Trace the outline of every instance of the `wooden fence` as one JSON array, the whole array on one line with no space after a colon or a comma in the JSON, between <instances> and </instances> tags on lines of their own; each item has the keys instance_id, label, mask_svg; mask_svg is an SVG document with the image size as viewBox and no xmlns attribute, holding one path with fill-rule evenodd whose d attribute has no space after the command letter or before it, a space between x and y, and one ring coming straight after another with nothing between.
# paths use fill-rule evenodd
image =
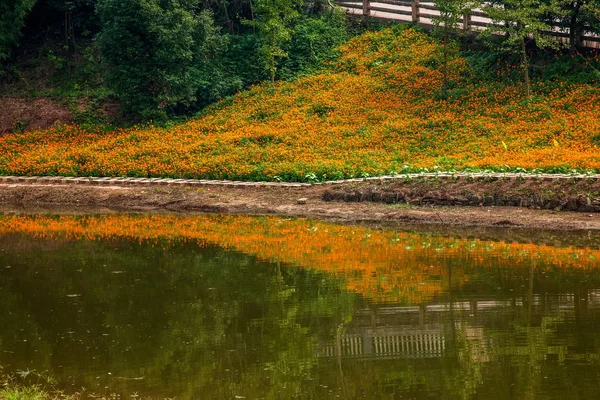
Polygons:
<instances>
[{"instance_id":1,"label":"wooden fence","mask_svg":"<svg viewBox=\"0 0 600 400\"><path fill-rule=\"evenodd\" d=\"M368 330L361 334L350 334L341 336L336 343L321 344L318 355L321 357L354 357L370 359L393 358L436 358L441 357L445 348L445 338L439 330L418 330L407 328L409 329L398 329L387 332L379 332L375 330Z\"/></svg>"},{"instance_id":2,"label":"wooden fence","mask_svg":"<svg viewBox=\"0 0 600 400\"><path fill-rule=\"evenodd\" d=\"M384 20L413 23L429 28L433 28L435 19L440 16L439 10L435 2L414 0L409 1L393 0L377 0L373 1L369 0L335 0L336 3L352 15L370 17ZM492 26L502 26L490 19L484 11L480 9L475 9L470 12L459 19L460 28L467 31L475 31ZM600 37L587 32L581 38L582 45L589 48L600 48ZM569 34L568 29L555 26L552 30L544 33L557 37L561 41L565 43L569 42Z\"/></svg>"}]
</instances>

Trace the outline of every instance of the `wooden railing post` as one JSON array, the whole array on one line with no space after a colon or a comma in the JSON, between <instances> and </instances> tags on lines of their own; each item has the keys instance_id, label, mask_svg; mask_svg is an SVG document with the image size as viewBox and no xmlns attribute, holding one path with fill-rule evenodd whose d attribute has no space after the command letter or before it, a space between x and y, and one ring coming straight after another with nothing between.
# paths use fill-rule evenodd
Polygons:
<instances>
[{"instance_id":1,"label":"wooden railing post","mask_svg":"<svg viewBox=\"0 0 600 400\"><path fill-rule=\"evenodd\" d=\"M370 14L370 8L369 10L370 1L368 0L362 0L363 8L363 15L365 16L369 16Z\"/></svg>"},{"instance_id":2,"label":"wooden railing post","mask_svg":"<svg viewBox=\"0 0 600 400\"><path fill-rule=\"evenodd\" d=\"M418 23L420 20L419 4L419 0L412 0L411 7L412 5L412 22L414 23Z\"/></svg>"},{"instance_id":3,"label":"wooden railing post","mask_svg":"<svg viewBox=\"0 0 600 400\"><path fill-rule=\"evenodd\" d=\"M472 17L470 12L468 10L463 16L463 29L466 31L470 30L471 24L471 19Z\"/></svg>"}]
</instances>

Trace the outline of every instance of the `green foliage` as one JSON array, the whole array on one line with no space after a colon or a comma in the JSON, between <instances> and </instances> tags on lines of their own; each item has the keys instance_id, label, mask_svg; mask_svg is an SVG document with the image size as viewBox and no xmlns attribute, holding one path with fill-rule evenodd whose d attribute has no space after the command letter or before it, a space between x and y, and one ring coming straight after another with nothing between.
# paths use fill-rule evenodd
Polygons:
<instances>
[{"instance_id":1,"label":"green foliage","mask_svg":"<svg viewBox=\"0 0 600 400\"><path fill-rule=\"evenodd\" d=\"M25 18L31 10L37 0L2 0L0 3L0 61L6 60L10 57L12 49L16 44L21 34L21 29L23 28Z\"/></svg>"},{"instance_id":2,"label":"green foliage","mask_svg":"<svg viewBox=\"0 0 600 400\"><path fill-rule=\"evenodd\" d=\"M501 48L507 52L512 52L518 54L522 53L523 42L529 37L534 37L537 47L556 47L557 43L554 39L543 33L552 29L548 23L544 22L542 17L550 11L549 7L543 4L541 0L504 0L501 2L491 3L485 6L484 10L496 25L488 27L483 33L486 38L498 32L504 33L503 39L501 43Z\"/></svg>"},{"instance_id":3,"label":"green foliage","mask_svg":"<svg viewBox=\"0 0 600 400\"><path fill-rule=\"evenodd\" d=\"M11 131L13 133L23 133L28 125L29 125L30 121L16 121L13 125Z\"/></svg>"},{"instance_id":4,"label":"green foliage","mask_svg":"<svg viewBox=\"0 0 600 400\"><path fill-rule=\"evenodd\" d=\"M527 41L531 38L535 39L536 46L540 48L549 47L558 48L558 43L554 38L544 33L552 30L551 26L543 20L543 16L552 10L540 0L503 0L499 2L488 4L483 8L495 24L487 27L483 32L483 36L488 38L500 32L505 33L499 47L504 52L520 55L524 79L525 90L528 97L530 96L530 61L527 51Z\"/></svg>"},{"instance_id":5,"label":"green foliage","mask_svg":"<svg viewBox=\"0 0 600 400\"><path fill-rule=\"evenodd\" d=\"M272 81L274 82L278 65L280 59L288 57L285 47L291 42L293 35L293 24L300 16L299 8L303 4L302 0L256 0L255 9L257 17L253 20L247 20L246 24L257 29L259 40L259 46L258 50L261 57L264 61L265 68L269 73Z\"/></svg>"},{"instance_id":6,"label":"green foliage","mask_svg":"<svg viewBox=\"0 0 600 400\"><path fill-rule=\"evenodd\" d=\"M435 4L439 8L440 16L432 18L432 20L437 31L442 30L446 34L451 29L456 29L461 19L462 18L480 5L480 2L475 0L436 0Z\"/></svg>"},{"instance_id":7,"label":"green foliage","mask_svg":"<svg viewBox=\"0 0 600 400\"><path fill-rule=\"evenodd\" d=\"M279 74L281 78L288 79L293 78L300 73L310 73L322 67L325 63L334 59L337 55L337 47L350 38L349 36L346 18L341 10L334 10L331 12L317 16L305 17L299 20L294 29L294 34L287 52L289 55L282 63Z\"/></svg>"},{"instance_id":8,"label":"green foliage","mask_svg":"<svg viewBox=\"0 0 600 400\"><path fill-rule=\"evenodd\" d=\"M461 19L466 17L469 14L480 4L471 0L437 0L436 3L440 13L439 17L432 18L435 28L435 32L441 36L443 40L443 59L442 63L444 80L442 98L447 100L448 96L448 89L450 85L448 78L448 52L449 54L448 44L451 31L456 30Z\"/></svg>"},{"instance_id":9,"label":"green foliage","mask_svg":"<svg viewBox=\"0 0 600 400\"><path fill-rule=\"evenodd\" d=\"M229 35L229 45L223 57L223 66L227 71L230 76L238 76L244 88L251 85L268 79L268 74L264 64L264 60L260 56L257 51L259 44L258 34L249 33L242 35Z\"/></svg>"},{"instance_id":10,"label":"green foliage","mask_svg":"<svg viewBox=\"0 0 600 400\"><path fill-rule=\"evenodd\" d=\"M286 57L275 61L276 78L288 80L293 79L300 75L314 72L338 56L337 48L350 37L347 20L342 12L337 10L316 15L304 15L298 18L291 29L291 39L286 45L282 45L282 50L286 53ZM242 89L270 78L270 69L268 63L260 49L263 42L259 32L240 35L229 35L229 46L227 52L223 55L222 66L228 79L239 79Z\"/></svg>"},{"instance_id":11,"label":"green foliage","mask_svg":"<svg viewBox=\"0 0 600 400\"><path fill-rule=\"evenodd\" d=\"M519 57L513 54L504 54L498 51L490 51L486 49L484 50L472 51L464 52L471 70L471 78L477 81L482 81L488 84L497 83L495 84L510 83L520 79L520 70L516 70L510 66L519 62Z\"/></svg>"},{"instance_id":12,"label":"green foliage","mask_svg":"<svg viewBox=\"0 0 600 400\"><path fill-rule=\"evenodd\" d=\"M102 23L102 29L98 37L103 58L107 71L106 82L120 100L125 111L145 119L164 119L168 115L191 106L197 99L197 91L208 90L212 81L210 75L211 70L209 65L214 57L226 43L214 25L210 11L197 12L197 2L193 0L134 0L125 2L117 0L99 0L97 7ZM205 93L206 98L214 97L215 93Z\"/></svg>"},{"instance_id":13,"label":"green foliage","mask_svg":"<svg viewBox=\"0 0 600 400\"><path fill-rule=\"evenodd\" d=\"M11 387L0 390L0 398L7 400L49 400L50 396L45 392L37 386L31 386L29 387Z\"/></svg>"},{"instance_id":14,"label":"green foliage","mask_svg":"<svg viewBox=\"0 0 600 400\"><path fill-rule=\"evenodd\" d=\"M600 54L592 52L581 54L571 55L561 50L555 51L536 52L534 61L531 66L531 77L534 82L543 82L543 85L536 85L536 92L550 93L552 90L561 88L566 84L586 84L597 85L600 81ZM484 82L487 87L493 87L511 83L522 78L522 69L512 67L520 62L520 54L506 53L484 49L484 50L464 52L470 67L469 80L474 80L478 82Z\"/></svg>"},{"instance_id":15,"label":"green foliage","mask_svg":"<svg viewBox=\"0 0 600 400\"><path fill-rule=\"evenodd\" d=\"M227 63L227 54L233 35L223 35L218 27L215 26L211 12L203 12L198 15L199 21L199 30L195 39L198 45L197 56L200 57L195 66L195 75L192 83L194 87L196 99L194 103L194 109L202 108L235 93L244 87L244 81L237 71L229 69Z\"/></svg>"},{"instance_id":16,"label":"green foliage","mask_svg":"<svg viewBox=\"0 0 600 400\"><path fill-rule=\"evenodd\" d=\"M569 42L571 53L574 53L577 47L581 47L581 37L585 31L590 31L596 33L600 33L600 0L548 0L550 10L545 19L552 24L558 24L564 31L569 30Z\"/></svg>"},{"instance_id":17,"label":"green foliage","mask_svg":"<svg viewBox=\"0 0 600 400\"><path fill-rule=\"evenodd\" d=\"M49 50L47 56L49 62L53 65L54 69L59 70L63 69L65 65L66 60L58 55L52 50Z\"/></svg>"},{"instance_id":18,"label":"green foliage","mask_svg":"<svg viewBox=\"0 0 600 400\"><path fill-rule=\"evenodd\" d=\"M596 84L600 82L600 54L594 55L593 53L584 55L580 54L572 55L564 53L555 54L551 53L544 53L537 56L536 64L532 75L538 80L542 80L548 83L548 87L554 87L565 83L588 84Z\"/></svg>"}]
</instances>

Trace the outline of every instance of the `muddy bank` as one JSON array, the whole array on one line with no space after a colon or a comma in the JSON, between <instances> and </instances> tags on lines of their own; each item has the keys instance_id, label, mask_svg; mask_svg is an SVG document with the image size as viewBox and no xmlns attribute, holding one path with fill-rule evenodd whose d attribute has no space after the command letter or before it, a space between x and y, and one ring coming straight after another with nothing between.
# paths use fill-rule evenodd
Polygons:
<instances>
[{"instance_id":1,"label":"muddy bank","mask_svg":"<svg viewBox=\"0 0 600 400\"><path fill-rule=\"evenodd\" d=\"M600 212L600 183L596 180L576 179L558 179L550 181L531 179L512 179L491 181L466 179L454 180L418 179L402 181L384 181L367 185L361 184L349 184L337 187L332 187L324 191L323 200L352 202L405 203L413 205L476 206L520 207L561 211L575 211L589 213Z\"/></svg>"},{"instance_id":2,"label":"muddy bank","mask_svg":"<svg viewBox=\"0 0 600 400\"><path fill-rule=\"evenodd\" d=\"M21 212L48 211L74 212L141 211L161 211L195 213L219 213L274 214L318 218L352 223L371 222L396 225L425 224L443 226L514 227L553 230L600 230L600 213L545 210L504 206L449 206L444 203L433 205L424 200L432 198L431 190L442 190L434 184L428 189L415 183L406 186L397 182L388 184L356 183L332 186L324 185L302 187L250 186L231 187L221 186L188 187L160 186L63 185L0 183L0 210ZM423 194L420 203L411 198L410 204L391 204L369 201L356 201L358 197L347 197L353 201L335 200L336 196L342 197L346 193L391 193L395 190L404 190L413 193L409 189Z\"/></svg>"}]
</instances>

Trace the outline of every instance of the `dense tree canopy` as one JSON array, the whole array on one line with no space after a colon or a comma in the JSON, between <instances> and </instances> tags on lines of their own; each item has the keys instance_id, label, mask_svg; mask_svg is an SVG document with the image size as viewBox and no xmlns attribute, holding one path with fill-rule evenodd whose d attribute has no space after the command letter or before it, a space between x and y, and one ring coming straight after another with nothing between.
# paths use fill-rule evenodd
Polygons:
<instances>
[{"instance_id":1,"label":"dense tree canopy","mask_svg":"<svg viewBox=\"0 0 600 400\"><path fill-rule=\"evenodd\" d=\"M0 3L0 61L7 59L10 55L13 47L17 42L21 34L21 29L23 28L25 18L31 10L36 0L5 0Z\"/></svg>"},{"instance_id":2,"label":"dense tree canopy","mask_svg":"<svg viewBox=\"0 0 600 400\"><path fill-rule=\"evenodd\" d=\"M61 69L66 65L71 72L82 56L103 68L91 66L126 114L138 119L163 119L168 116L194 112L245 87L269 78L292 78L304 70L313 69L333 57L336 47L347 38L344 19L322 6L319 1L306 4L301 0L254 1L240 0L221 1L183 0L134 0L130 1L102 0L11 0L0 5L0 61L5 66L15 63L20 53L14 50L22 41ZM286 57L291 48L291 57Z\"/></svg>"},{"instance_id":3,"label":"dense tree canopy","mask_svg":"<svg viewBox=\"0 0 600 400\"><path fill-rule=\"evenodd\" d=\"M25 52L30 57L39 56L71 74L66 79L73 79L73 71L84 71L84 83L92 71L97 81L121 106L122 110L134 120L159 119L175 115L188 115L253 84L266 80L291 79L316 69L336 56L338 46L349 38L349 28L342 12L334 10L323 0L132 0L6 0L0 3L0 77L10 76L7 66L14 65ZM499 54L519 56L526 88L531 68L530 48L551 45L544 34L552 24L567 35L571 55L582 49L582 36L591 33L600 33L600 0L494 0L483 7L498 25L486 31L494 35L503 30L505 34L502 45L496 48ZM482 5L476 0L437 0L441 15L434 19L447 43L451 31L461 27L463 17ZM13 80L22 79L18 72L13 74ZM84 58L89 64L78 70ZM444 46L445 61L448 49Z\"/></svg>"},{"instance_id":4,"label":"dense tree canopy","mask_svg":"<svg viewBox=\"0 0 600 400\"><path fill-rule=\"evenodd\" d=\"M99 0L97 8L103 26L98 38L107 69L107 83L115 89L127 110L146 118L155 118L169 108L177 106L188 106L195 100L202 66L208 62L213 49L218 49L225 43L216 31L209 11L198 12L197 2L192 0L134 0L126 2L118 0Z\"/></svg>"}]
</instances>

